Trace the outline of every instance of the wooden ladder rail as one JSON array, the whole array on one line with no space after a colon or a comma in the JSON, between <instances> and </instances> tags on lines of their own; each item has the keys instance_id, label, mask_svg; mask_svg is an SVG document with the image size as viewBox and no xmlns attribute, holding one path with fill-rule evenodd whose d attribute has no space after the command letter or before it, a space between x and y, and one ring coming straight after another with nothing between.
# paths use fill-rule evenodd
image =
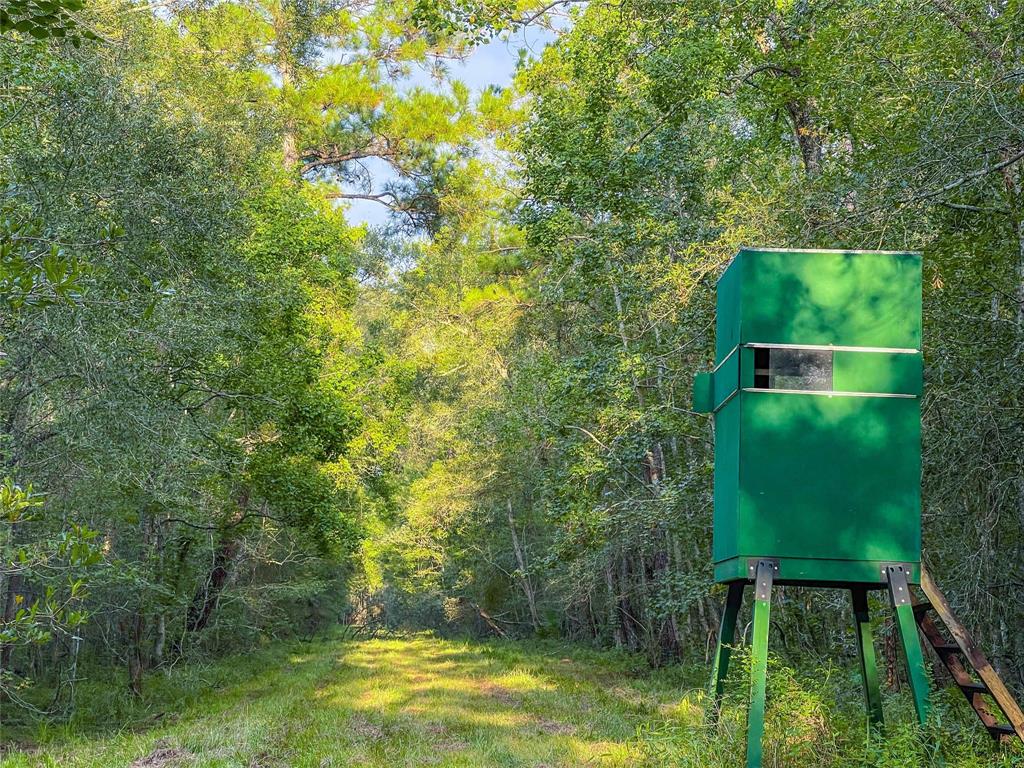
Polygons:
<instances>
[{"instance_id":1,"label":"wooden ladder rail","mask_svg":"<svg viewBox=\"0 0 1024 768\"><path fill-rule=\"evenodd\" d=\"M926 570L921 567L921 587L928 601L914 606L914 614L921 631L993 738L1000 740L1016 736L1024 743L1024 713L962 623L957 619L944 595L938 588ZM955 644L947 642L928 613L933 609L954 638ZM987 695L992 698L1009 723L1000 723L983 697ZM976 673L981 682L975 682L960 656Z\"/></svg>"}]
</instances>

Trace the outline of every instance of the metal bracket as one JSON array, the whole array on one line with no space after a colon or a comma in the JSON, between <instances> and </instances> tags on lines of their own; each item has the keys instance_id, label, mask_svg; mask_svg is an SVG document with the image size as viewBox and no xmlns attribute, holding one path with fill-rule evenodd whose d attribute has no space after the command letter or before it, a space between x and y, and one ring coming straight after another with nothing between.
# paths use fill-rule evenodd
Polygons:
<instances>
[{"instance_id":1,"label":"metal bracket","mask_svg":"<svg viewBox=\"0 0 1024 768\"><path fill-rule=\"evenodd\" d=\"M779 560L776 558L750 558L747 562L747 577L749 581L754 582L757 576L757 572L758 568L761 563L769 563L772 567L773 577L777 578L779 574Z\"/></svg>"},{"instance_id":2,"label":"metal bracket","mask_svg":"<svg viewBox=\"0 0 1024 768\"><path fill-rule=\"evenodd\" d=\"M755 599L759 601L766 601L770 600L771 592L776 571L779 567L777 560L767 559L759 559L757 563L755 575Z\"/></svg>"},{"instance_id":3,"label":"metal bracket","mask_svg":"<svg viewBox=\"0 0 1024 768\"><path fill-rule=\"evenodd\" d=\"M890 568L901 568L909 581L912 577L913 571L913 565L908 562L883 562L881 565L881 577L880 581L883 583L889 583L889 577L888 573Z\"/></svg>"},{"instance_id":4,"label":"metal bracket","mask_svg":"<svg viewBox=\"0 0 1024 768\"><path fill-rule=\"evenodd\" d=\"M886 565L884 570L889 587L894 607L898 607L911 604L911 596L907 579L909 568L902 564Z\"/></svg>"}]
</instances>

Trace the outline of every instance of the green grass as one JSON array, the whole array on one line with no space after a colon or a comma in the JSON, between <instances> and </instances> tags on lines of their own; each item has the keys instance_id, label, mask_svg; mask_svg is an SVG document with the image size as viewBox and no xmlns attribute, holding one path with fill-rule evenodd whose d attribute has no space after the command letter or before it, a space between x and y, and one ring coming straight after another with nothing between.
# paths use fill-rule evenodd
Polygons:
<instances>
[{"instance_id":1,"label":"green grass","mask_svg":"<svg viewBox=\"0 0 1024 768\"><path fill-rule=\"evenodd\" d=\"M495 766L546 768L577 766L738 766L743 752L742 674L734 675L734 700L726 706L720 726L708 726L702 686L704 665L650 671L641 659L624 654L597 652L561 644L448 641L418 634L400 639L336 640L280 645L201 668L193 667L148 677L145 702L129 700L111 681L87 683L79 692L79 709L68 724L18 732L22 748L0 761L4 768L33 766L183 768L187 766L265 768L440 766L448 768ZM1018 765L1012 753L995 753L968 723L955 717L922 736L905 724L891 726L888 741L865 750L859 708L829 705L827 700L850 683L843 675L797 675L776 664L772 674L775 702L768 719L767 766L942 765L947 768ZM886 705L902 713L907 703L895 699Z\"/></svg>"}]
</instances>

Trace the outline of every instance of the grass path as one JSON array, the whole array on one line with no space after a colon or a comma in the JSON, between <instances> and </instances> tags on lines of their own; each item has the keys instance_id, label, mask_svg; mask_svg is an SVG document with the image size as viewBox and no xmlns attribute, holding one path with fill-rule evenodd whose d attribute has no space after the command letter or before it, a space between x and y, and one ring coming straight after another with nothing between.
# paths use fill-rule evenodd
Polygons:
<instances>
[{"instance_id":1,"label":"grass path","mask_svg":"<svg viewBox=\"0 0 1024 768\"><path fill-rule=\"evenodd\" d=\"M207 670L211 684L178 714L163 714L157 705L135 715L135 728L105 733L102 712L82 713L76 730L92 729L90 738L43 730L35 747L0 760L4 768L34 766L166 768L190 766L264 768L321 768L349 766L442 766L446 767L515 766L546 768L577 766L637 766L646 762L637 730L679 707L679 674L652 676L631 657L591 653L564 647L454 642L419 636L406 639L324 642L292 646ZM97 691L85 694L104 708Z\"/></svg>"},{"instance_id":2,"label":"grass path","mask_svg":"<svg viewBox=\"0 0 1024 768\"><path fill-rule=\"evenodd\" d=\"M204 667L188 666L148 676L143 702L126 697L122 680L96 675L79 686L75 717L62 726L6 723L0 741L14 739L23 747L0 758L0 768L412 768L431 766L453 768L737 768L744 751L746 677L731 675L731 692L718 727L707 724L702 687L705 665L650 670L643 658L552 643L450 641L419 635L396 639L281 644ZM765 743L767 768L998 768L1024 767L1023 750L998 751L965 710L958 694L955 707L939 705L935 727L922 734L916 727L906 695L887 695L887 741L866 743L857 669L850 665L799 674L773 662Z\"/></svg>"}]
</instances>

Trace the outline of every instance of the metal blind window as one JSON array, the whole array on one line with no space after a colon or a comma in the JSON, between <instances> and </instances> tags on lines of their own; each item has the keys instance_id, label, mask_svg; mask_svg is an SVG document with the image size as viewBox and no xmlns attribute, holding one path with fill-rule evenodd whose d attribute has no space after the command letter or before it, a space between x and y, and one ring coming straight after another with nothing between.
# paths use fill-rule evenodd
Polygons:
<instances>
[{"instance_id":1,"label":"metal blind window","mask_svg":"<svg viewBox=\"0 0 1024 768\"><path fill-rule=\"evenodd\" d=\"M761 347L754 350L754 387L760 389L803 390L808 391L831 391L833 387L833 352L829 350L816 350Z\"/></svg>"}]
</instances>

